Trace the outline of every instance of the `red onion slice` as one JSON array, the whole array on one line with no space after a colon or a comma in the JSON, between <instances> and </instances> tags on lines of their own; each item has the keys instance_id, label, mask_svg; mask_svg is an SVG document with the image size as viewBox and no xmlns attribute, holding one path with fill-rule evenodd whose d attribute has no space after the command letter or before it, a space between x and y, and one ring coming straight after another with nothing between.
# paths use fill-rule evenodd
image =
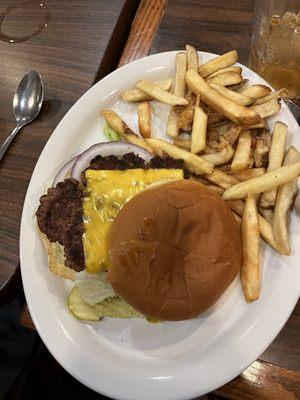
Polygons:
<instances>
[{"instance_id":1,"label":"red onion slice","mask_svg":"<svg viewBox=\"0 0 300 400\"><path fill-rule=\"evenodd\" d=\"M148 163L153 156L147 151L143 148L139 146L128 143L122 142L105 142L103 143L99 143L92 146L78 156L72 168L71 173L71 177L79 181L80 181L81 177L81 172L86 169L89 165L91 160L98 155L105 156L113 155L117 156L121 156L125 154L132 153L142 158Z\"/></svg>"},{"instance_id":2,"label":"red onion slice","mask_svg":"<svg viewBox=\"0 0 300 400\"><path fill-rule=\"evenodd\" d=\"M53 181L52 185L54 188L57 184L58 183L64 180L69 172L70 172L78 156L75 156L66 163L59 171L56 175Z\"/></svg>"}]
</instances>

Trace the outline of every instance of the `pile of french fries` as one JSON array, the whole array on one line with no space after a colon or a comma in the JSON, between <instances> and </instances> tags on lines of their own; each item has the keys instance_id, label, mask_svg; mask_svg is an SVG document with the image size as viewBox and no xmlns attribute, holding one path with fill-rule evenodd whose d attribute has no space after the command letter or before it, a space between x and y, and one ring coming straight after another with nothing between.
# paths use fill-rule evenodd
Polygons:
<instances>
[{"instance_id":1,"label":"pile of french fries","mask_svg":"<svg viewBox=\"0 0 300 400\"><path fill-rule=\"evenodd\" d=\"M288 94L285 88L272 92L269 87L259 84L250 85L242 76L242 68L235 65L238 59L238 53L234 50L202 64L194 47L187 45L186 51L177 53L175 59L175 79L153 82L142 79L137 83L135 88L124 91L121 95L123 102L136 102L140 135L132 131L114 111L108 110L101 112L107 123L120 134L122 140L138 145L161 157L167 156L184 161L186 167L192 174L190 179L195 180L215 191L226 201L234 214L241 233L243 250L243 260L240 277L245 297L248 303L259 298L261 287L260 254L260 237L280 254L287 255L291 252L288 232L289 214L297 192L297 178L300 173L300 160L299 153L292 145L286 150L287 126L281 122L275 122L272 134L266 127L266 120L280 111L281 106L280 99L285 98ZM151 103L154 100L171 106L166 131L173 143L152 137L151 117L152 113Z\"/></svg>"}]
</instances>

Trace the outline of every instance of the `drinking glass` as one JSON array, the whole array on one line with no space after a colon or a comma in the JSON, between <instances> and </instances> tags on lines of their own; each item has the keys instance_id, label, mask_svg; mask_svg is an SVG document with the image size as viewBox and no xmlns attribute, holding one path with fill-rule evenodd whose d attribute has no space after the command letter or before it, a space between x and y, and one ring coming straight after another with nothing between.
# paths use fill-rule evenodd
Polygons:
<instances>
[{"instance_id":1,"label":"drinking glass","mask_svg":"<svg viewBox=\"0 0 300 400\"><path fill-rule=\"evenodd\" d=\"M300 0L256 0L255 4L251 51L249 62L249 66L266 80L276 89L287 88L289 92L288 98L298 100L300 95Z\"/></svg>"}]
</instances>

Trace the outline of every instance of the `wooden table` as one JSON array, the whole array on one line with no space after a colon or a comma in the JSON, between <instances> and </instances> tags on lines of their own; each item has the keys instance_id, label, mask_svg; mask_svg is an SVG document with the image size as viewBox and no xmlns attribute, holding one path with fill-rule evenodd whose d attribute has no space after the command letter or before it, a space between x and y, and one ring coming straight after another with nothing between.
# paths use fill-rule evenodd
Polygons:
<instances>
[{"instance_id":1,"label":"wooden table","mask_svg":"<svg viewBox=\"0 0 300 400\"><path fill-rule=\"evenodd\" d=\"M24 133L16 142L1 167L0 182L0 199L1 203L0 228L1 250L5 245L5 252L0 256L3 270L13 270L18 262L17 250L19 221L22 202L32 169L37 158L52 130L74 101L100 76L106 73L117 64L122 65L151 53L184 48L186 43L190 43L200 50L221 53L236 48L239 52L241 62L247 64L251 35L254 0L233 1L215 0L206 1L150 0L142 0L121 57L111 60L107 55L110 51L112 41L119 43L121 49L123 37L117 29L108 33L105 29L108 16L114 20L119 30L117 18L125 18L128 25L135 7L134 2L115 1L110 3L109 13L103 15L104 1L73 1L76 5L68 16L69 20L65 27L60 17L62 10L67 11L68 1L48 1L49 8L56 11L53 16L58 25L43 38L42 33L34 38L34 44L24 43L19 49L11 48L9 44L0 44L0 55L6 66L4 78L5 86L0 87L0 103L5 109L0 110L0 140L13 126L13 118L11 112L10 103L18 78L28 69L34 67L39 69L45 77L48 93L46 106L38 121L33 125L28 127ZM253 365L237 378L208 396L209 399L243 399L251 400L300 399L300 304L298 303L288 322L275 340ZM32 326L29 313L25 313L22 318L25 325ZM91 17L89 11L92 4L93 8L93 15L98 12L97 19ZM124 11L126 7L132 14L127 18ZM63 33L68 34L66 39L60 40ZM80 25L80 35L75 35ZM29 53L33 52L31 57L24 56ZM116 11L123 5L123 11ZM109 41L109 34L114 38Z\"/></svg>"}]
</instances>

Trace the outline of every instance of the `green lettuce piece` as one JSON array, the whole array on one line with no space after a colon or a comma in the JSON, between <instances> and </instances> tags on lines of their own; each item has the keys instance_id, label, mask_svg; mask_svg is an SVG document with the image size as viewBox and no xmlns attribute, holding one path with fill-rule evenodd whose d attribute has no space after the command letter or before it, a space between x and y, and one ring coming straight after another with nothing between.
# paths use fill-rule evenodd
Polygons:
<instances>
[{"instance_id":1,"label":"green lettuce piece","mask_svg":"<svg viewBox=\"0 0 300 400\"><path fill-rule=\"evenodd\" d=\"M112 141L120 141L121 139L120 135L113 129L108 125L106 123L106 125L103 129L103 131L107 138L111 140Z\"/></svg>"}]
</instances>

